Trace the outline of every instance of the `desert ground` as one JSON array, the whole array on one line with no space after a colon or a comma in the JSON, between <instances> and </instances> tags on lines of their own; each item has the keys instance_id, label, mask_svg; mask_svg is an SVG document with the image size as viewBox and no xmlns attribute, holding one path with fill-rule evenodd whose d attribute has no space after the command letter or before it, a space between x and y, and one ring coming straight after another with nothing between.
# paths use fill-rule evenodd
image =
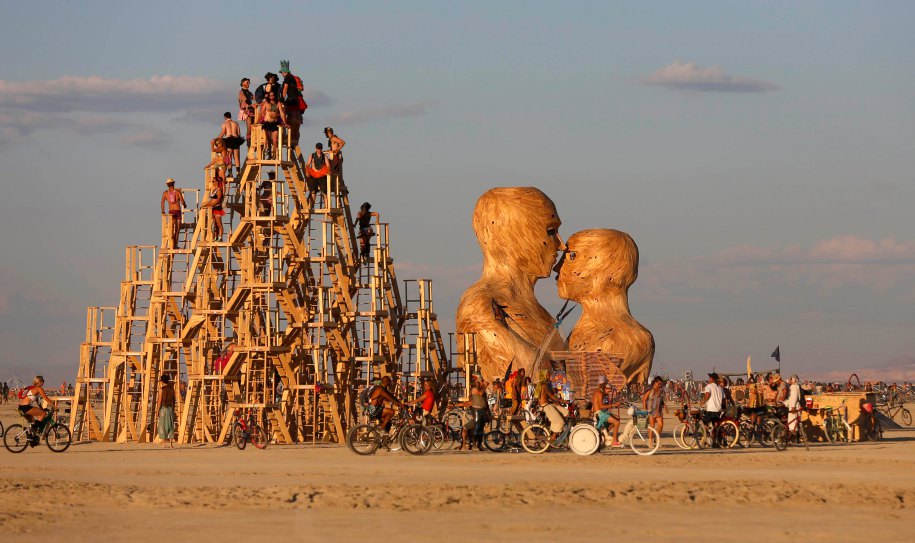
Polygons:
<instances>
[{"instance_id":1,"label":"desert ground","mask_svg":"<svg viewBox=\"0 0 915 543\"><path fill-rule=\"evenodd\" d=\"M806 541L896 540L915 529L915 429L887 431L884 442L787 449L780 453L770 449L680 451L668 435L677 421L667 419L662 449L653 457L639 457L627 449L583 458L566 451L543 454L442 451L415 458L401 452L380 452L372 457L358 457L342 446L275 446L262 450L196 445L167 449L154 445L79 443L60 455L42 445L16 455L0 449L0 541L172 541L199 540L346 541L350 540L519 541L600 539L622 541ZM0 406L0 419L7 425L18 421L12 405Z\"/></svg>"}]
</instances>

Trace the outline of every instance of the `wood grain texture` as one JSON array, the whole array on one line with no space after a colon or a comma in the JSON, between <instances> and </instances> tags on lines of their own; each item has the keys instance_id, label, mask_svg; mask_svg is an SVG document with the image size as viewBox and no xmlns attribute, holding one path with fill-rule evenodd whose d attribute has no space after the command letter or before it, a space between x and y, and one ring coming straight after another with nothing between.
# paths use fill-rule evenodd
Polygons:
<instances>
[{"instance_id":1,"label":"wood grain texture","mask_svg":"<svg viewBox=\"0 0 915 543\"><path fill-rule=\"evenodd\" d=\"M533 287L540 278L548 277L559 252L565 247L557 232L561 222L554 204L541 190L530 187L492 188L482 195L476 203L472 223L484 258L481 278L465 292L458 306L456 320L458 333L472 333L476 335L477 361L484 377L488 380L501 377L514 358L513 369L522 367L530 371L537 351L548 335L545 350L565 350L564 342L553 326L554 318L538 303ZM494 303L503 309L494 309Z\"/></svg>"},{"instance_id":2,"label":"wood grain texture","mask_svg":"<svg viewBox=\"0 0 915 543\"><path fill-rule=\"evenodd\" d=\"M628 288L637 280L639 251L632 238L624 232L610 229L590 229L573 234L567 243L568 251L561 265L558 283L560 297L578 302L582 307L582 315L567 339L571 351L598 351L621 354L623 361L620 368L630 382L643 382L648 378L654 356L655 346L652 334L631 315L628 300Z\"/></svg>"}]
</instances>

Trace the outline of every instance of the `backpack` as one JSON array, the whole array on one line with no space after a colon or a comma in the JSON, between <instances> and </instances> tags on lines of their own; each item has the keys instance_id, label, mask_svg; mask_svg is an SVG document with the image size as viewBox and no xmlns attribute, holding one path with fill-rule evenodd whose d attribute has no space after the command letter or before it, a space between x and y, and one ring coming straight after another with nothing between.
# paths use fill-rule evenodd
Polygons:
<instances>
[{"instance_id":1,"label":"backpack","mask_svg":"<svg viewBox=\"0 0 915 543\"><path fill-rule=\"evenodd\" d=\"M799 391L799 395L800 411L806 411L807 409L806 399L807 395L806 391L798 384Z\"/></svg>"},{"instance_id":2,"label":"backpack","mask_svg":"<svg viewBox=\"0 0 915 543\"><path fill-rule=\"evenodd\" d=\"M301 92L304 90L304 86L301 79L297 76L293 74L293 78L294 78L296 82L296 86L299 92Z\"/></svg>"},{"instance_id":3,"label":"backpack","mask_svg":"<svg viewBox=\"0 0 915 543\"><path fill-rule=\"evenodd\" d=\"M361 391L359 395L359 399L360 405L364 406L368 406L373 392L380 385L372 385L367 387Z\"/></svg>"},{"instance_id":4,"label":"backpack","mask_svg":"<svg viewBox=\"0 0 915 543\"><path fill-rule=\"evenodd\" d=\"M20 400L25 399L29 391L35 387L33 385L29 385L18 392L18 397Z\"/></svg>"}]
</instances>

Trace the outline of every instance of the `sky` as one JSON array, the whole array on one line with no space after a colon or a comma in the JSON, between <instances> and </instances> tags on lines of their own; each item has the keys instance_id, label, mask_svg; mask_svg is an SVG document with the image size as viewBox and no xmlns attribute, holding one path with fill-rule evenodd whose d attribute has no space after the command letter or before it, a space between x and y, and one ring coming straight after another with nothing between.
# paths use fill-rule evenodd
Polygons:
<instances>
[{"instance_id":1,"label":"sky","mask_svg":"<svg viewBox=\"0 0 915 543\"><path fill-rule=\"evenodd\" d=\"M771 352L779 344L785 369L843 380L853 370L880 377L915 380L915 231L911 204L915 198L915 4L908 2L363 2L264 2L258 4L226 2L2 2L0 84L0 256L0 380L43 373L52 383L75 378L88 305L117 305L126 245L156 244L159 236L159 199L165 177L175 177L181 187L201 188L210 139L218 133L223 111L235 111L239 79L249 76L256 85L285 58L307 87L303 147L329 124L347 141L345 177L355 204L369 200L390 228L397 277L433 279L436 311L444 331L452 331L459 295L480 276L481 257L470 223L475 200L495 186L537 186L553 199L560 213L562 237L590 227L628 231L640 248L640 277L629 293L632 314L655 335L657 373L741 371L751 355L754 368L772 367ZM553 313L561 306L552 278L536 286L542 304ZM568 332L581 311L574 311L563 327Z\"/></svg>"}]
</instances>

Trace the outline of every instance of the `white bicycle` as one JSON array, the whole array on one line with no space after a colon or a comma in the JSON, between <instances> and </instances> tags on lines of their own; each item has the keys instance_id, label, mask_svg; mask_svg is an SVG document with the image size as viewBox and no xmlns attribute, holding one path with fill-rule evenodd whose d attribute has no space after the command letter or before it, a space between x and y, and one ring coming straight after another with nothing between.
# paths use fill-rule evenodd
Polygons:
<instances>
[{"instance_id":1,"label":"white bicycle","mask_svg":"<svg viewBox=\"0 0 915 543\"><path fill-rule=\"evenodd\" d=\"M660 437L658 433L655 429L648 426L648 416L649 412L637 409L634 404L629 407L628 412L632 418L625 426L620 436L620 442L624 445L628 445L637 454L645 456L653 455L660 448ZM602 432L606 433L605 440L609 444L609 434L605 428Z\"/></svg>"}]
</instances>

